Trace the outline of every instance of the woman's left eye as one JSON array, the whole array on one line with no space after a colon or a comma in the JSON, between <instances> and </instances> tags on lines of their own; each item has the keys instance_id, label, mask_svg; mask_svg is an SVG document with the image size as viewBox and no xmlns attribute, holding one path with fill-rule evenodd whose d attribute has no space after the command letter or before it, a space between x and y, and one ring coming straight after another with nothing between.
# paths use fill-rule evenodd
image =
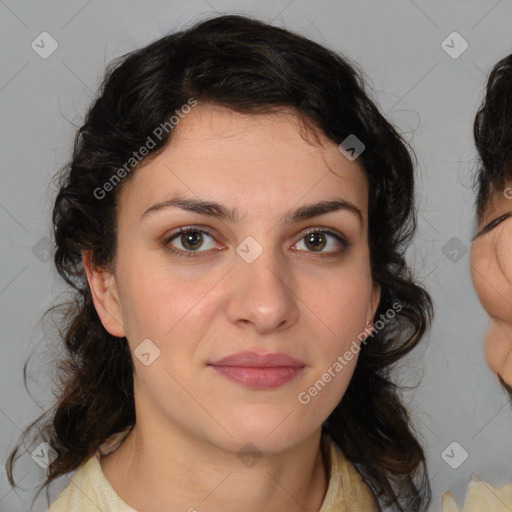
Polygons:
<instances>
[{"instance_id":1,"label":"woman's left eye","mask_svg":"<svg viewBox=\"0 0 512 512\"><path fill-rule=\"evenodd\" d=\"M215 239L207 232L197 228L185 228L165 239L163 244L165 249L178 256L195 257L215 248L215 243L205 250L197 250L203 246L205 236L213 241ZM351 244L341 235L334 231L327 229L319 229L317 228L306 233L295 245L303 244L307 252L315 252L325 256L330 256L339 254L348 248ZM177 248L171 244L175 239L181 244L181 248ZM338 249L332 247L333 243L339 245ZM329 243L329 239L336 241ZM328 251L324 251L327 246Z\"/></svg>"},{"instance_id":2,"label":"woman's left eye","mask_svg":"<svg viewBox=\"0 0 512 512\"><path fill-rule=\"evenodd\" d=\"M305 247L312 250L306 252L320 252L331 244L331 250L323 251L328 254L321 254L327 256L337 255L346 250L350 244L343 236L334 231L323 229L317 229L310 231L299 240L298 245L302 242ZM342 247L337 249L336 248L332 249L333 243L329 244L329 237L335 240L334 246L335 245Z\"/></svg>"}]
</instances>

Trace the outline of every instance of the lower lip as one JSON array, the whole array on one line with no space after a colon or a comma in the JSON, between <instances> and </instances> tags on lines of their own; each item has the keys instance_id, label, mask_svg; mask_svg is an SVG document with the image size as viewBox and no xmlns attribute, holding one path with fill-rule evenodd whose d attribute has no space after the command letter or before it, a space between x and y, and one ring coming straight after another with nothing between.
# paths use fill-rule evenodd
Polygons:
<instances>
[{"instance_id":1,"label":"lower lip","mask_svg":"<svg viewBox=\"0 0 512 512\"><path fill-rule=\"evenodd\" d=\"M296 378L302 371L304 367L248 367L226 366L212 366L215 370L228 379L252 389L270 389L278 387Z\"/></svg>"}]
</instances>

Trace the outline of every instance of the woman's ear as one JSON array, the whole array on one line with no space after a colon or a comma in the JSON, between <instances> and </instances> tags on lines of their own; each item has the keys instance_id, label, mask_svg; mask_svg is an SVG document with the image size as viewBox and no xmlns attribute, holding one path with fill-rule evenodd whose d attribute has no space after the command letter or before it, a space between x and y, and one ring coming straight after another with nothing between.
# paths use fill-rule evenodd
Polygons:
<instances>
[{"instance_id":1,"label":"woman's ear","mask_svg":"<svg viewBox=\"0 0 512 512\"><path fill-rule=\"evenodd\" d=\"M102 324L107 331L114 336L119 337L124 337L126 333L124 328L119 297L116 282L113 274L104 269L93 267L91 255L90 251L82 251L82 260L91 292L94 305Z\"/></svg>"},{"instance_id":2,"label":"woman's ear","mask_svg":"<svg viewBox=\"0 0 512 512\"><path fill-rule=\"evenodd\" d=\"M374 318L375 315L379 305L381 292L381 288L380 284L376 283L375 282L372 289L371 300L371 313L369 317L370 321Z\"/></svg>"}]
</instances>

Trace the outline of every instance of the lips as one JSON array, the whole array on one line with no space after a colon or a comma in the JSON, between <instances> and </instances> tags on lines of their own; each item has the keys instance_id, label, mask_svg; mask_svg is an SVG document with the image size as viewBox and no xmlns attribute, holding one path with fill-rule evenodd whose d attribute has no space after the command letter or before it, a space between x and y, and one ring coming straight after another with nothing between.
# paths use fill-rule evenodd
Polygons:
<instances>
[{"instance_id":1,"label":"lips","mask_svg":"<svg viewBox=\"0 0 512 512\"><path fill-rule=\"evenodd\" d=\"M273 367L291 367L300 368L305 366L303 363L284 353L259 354L254 352L244 351L223 358L209 364L216 366L231 366L272 368Z\"/></svg>"},{"instance_id":2,"label":"lips","mask_svg":"<svg viewBox=\"0 0 512 512\"><path fill-rule=\"evenodd\" d=\"M284 353L259 354L254 352L249 352L245 351L228 356L207 365L218 372L224 377L236 383L252 389L269 389L281 386L297 377L305 367L305 364Z\"/></svg>"}]
</instances>

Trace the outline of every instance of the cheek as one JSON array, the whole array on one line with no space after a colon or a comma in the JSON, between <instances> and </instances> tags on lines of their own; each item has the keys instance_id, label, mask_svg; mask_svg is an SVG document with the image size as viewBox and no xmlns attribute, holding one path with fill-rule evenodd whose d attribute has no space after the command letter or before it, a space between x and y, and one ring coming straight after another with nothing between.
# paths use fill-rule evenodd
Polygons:
<instances>
[{"instance_id":1,"label":"cheek","mask_svg":"<svg viewBox=\"0 0 512 512\"><path fill-rule=\"evenodd\" d=\"M321 321L321 328L320 332L324 334L324 338L331 340L334 348L340 349L340 340L345 340L349 337L357 336L370 318L369 311L371 300L372 281L369 269L355 266L351 268L347 267L337 272L333 272L329 275L306 277L301 297L307 297L306 303Z\"/></svg>"},{"instance_id":2,"label":"cheek","mask_svg":"<svg viewBox=\"0 0 512 512\"><path fill-rule=\"evenodd\" d=\"M315 363L313 370L314 377L313 382L319 380L326 384L319 403L325 400L339 399L345 391L357 363L360 351L361 340L364 335L364 329L369 318L368 314L371 296L371 277L360 268L359 272L340 272L336 279L328 281L328 285L320 292L316 286L317 293L310 293L310 306L315 316L305 309L304 313L311 327L310 333L314 333L314 341L311 345L311 352ZM371 344L371 337L366 341Z\"/></svg>"},{"instance_id":3,"label":"cheek","mask_svg":"<svg viewBox=\"0 0 512 512\"><path fill-rule=\"evenodd\" d=\"M512 321L512 262L510 252L510 244L494 243L483 239L473 246L471 253L471 274L474 287L480 302L490 317L503 321Z\"/></svg>"},{"instance_id":4,"label":"cheek","mask_svg":"<svg viewBox=\"0 0 512 512\"><path fill-rule=\"evenodd\" d=\"M205 313L205 305L209 303L204 299L220 278L212 274L208 276L200 275L191 268L179 268L176 264L172 266L160 258L152 260L143 257L144 264L139 264L136 255L130 258L118 263L120 283L120 295L124 319L127 325L127 330L136 338L142 336L163 340L173 336L173 332L179 332L186 323L189 327L192 319L200 313Z\"/></svg>"}]
</instances>

